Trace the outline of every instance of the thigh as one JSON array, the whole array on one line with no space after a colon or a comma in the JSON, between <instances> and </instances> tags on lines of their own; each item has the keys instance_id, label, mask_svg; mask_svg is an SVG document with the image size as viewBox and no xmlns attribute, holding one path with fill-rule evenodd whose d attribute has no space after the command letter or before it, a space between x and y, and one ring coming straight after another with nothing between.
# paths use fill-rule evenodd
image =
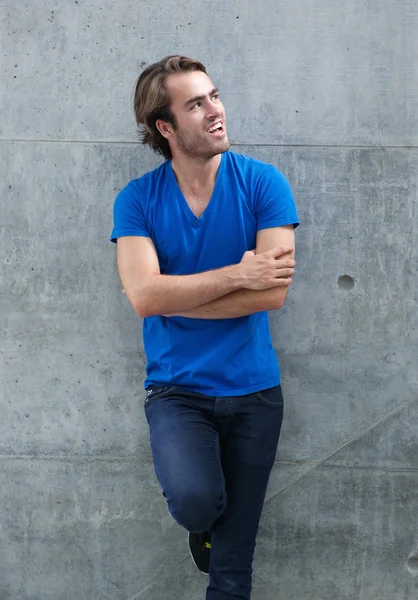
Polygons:
<instances>
[{"instance_id":1,"label":"thigh","mask_svg":"<svg viewBox=\"0 0 418 600\"><path fill-rule=\"evenodd\" d=\"M280 385L265 391L241 397L234 398L234 414L221 436L222 460L228 503L227 509L218 524L223 526L225 534L233 531L236 539L243 535L250 543L254 538L257 530L271 469L275 460L283 416L283 398Z\"/></svg>"},{"instance_id":2,"label":"thigh","mask_svg":"<svg viewBox=\"0 0 418 600\"><path fill-rule=\"evenodd\" d=\"M233 417L228 424L227 428L223 433L221 441L223 462L226 466L234 468L234 464L268 468L270 469L274 463L283 419L284 404L281 386L278 386L248 395L234 398Z\"/></svg>"},{"instance_id":3,"label":"thigh","mask_svg":"<svg viewBox=\"0 0 418 600\"><path fill-rule=\"evenodd\" d=\"M221 462L219 434L216 426L210 416L209 406L205 406L205 401L191 399L178 388L170 388L152 398L145 404L145 411L150 430L150 440L156 474L167 500L174 494L187 490L191 493L195 490L197 495L206 490L211 490L215 498L224 492L224 477Z\"/></svg>"}]
</instances>

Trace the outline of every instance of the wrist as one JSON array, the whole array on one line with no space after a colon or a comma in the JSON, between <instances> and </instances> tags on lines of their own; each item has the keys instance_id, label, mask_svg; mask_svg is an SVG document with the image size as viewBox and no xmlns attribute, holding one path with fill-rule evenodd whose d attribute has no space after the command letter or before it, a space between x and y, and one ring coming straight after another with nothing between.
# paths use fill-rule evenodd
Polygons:
<instances>
[{"instance_id":1,"label":"wrist","mask_svg":"<svg viewBox=\"0 0 418 600\"><path fill-rule=\"evenodd\" d=\"M226 268L228 280L231 292L245 287L246 279L242 267L242 266L239 262L238 264L232 265Z\"/></svg>"}]
</instances>

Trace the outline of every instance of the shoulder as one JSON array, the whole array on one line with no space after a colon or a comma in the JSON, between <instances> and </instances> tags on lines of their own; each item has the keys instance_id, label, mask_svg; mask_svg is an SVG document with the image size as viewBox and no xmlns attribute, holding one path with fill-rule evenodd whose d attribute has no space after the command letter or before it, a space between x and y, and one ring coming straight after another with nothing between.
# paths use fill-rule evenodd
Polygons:
<instances>
[{"instance_id":1,"label":"shoulder","mask_svg":"<svg viewBox=\"0 0 418 600\"><path fill-rule=\"evenodd\" d=\"M274 173L279 173L283 178L284 176L278 168L272 164L267 163L258 159L241 154L229 151L225 154L226 158L226 164L227 168L241 171L243 173L256 177L260 177Z\"/></svg>"},{"instance_id":2,"label":"shoulder","mask_svg":"<svg viewBox=\"0 0 418 600\"><path fill-rule=\"evenodd\" d=\"M252 192L256 192L265 186L273 183L276 185L287 187L288 183L286 178L282 172L274 165L245 155L228 151L226 154L226 167L230 174L234 172L240 176L250 188Z\"/></svg>"},{"instance_id":3,"label":"shoulder","mask_svg":"<svg viewBox=\"0 0 418 600\"><path fill-rule=\"evenodd\" d=\"M227 166L246 172L259 172L269 168L274 168L273 166L252 157L230 151L225 154L227 162Z\"/></svg>"},{"instance_id":4,"label":"shoulder","mask_svg":"<svg viewBox=\"0 0 418 600\"><path fill-rule=\"evenodd\" d=\"M141 176L130 181L119 193L116 199L116 202L128 203L140 201L143 204L147 204L167 177L167 169L168 161L166 161L155 169L146 173Z\"/></svg>"},{"instance_id":5,"label":"shoulder","mask_svg":"<svg viewBox=\"0 0 418 600\"><path fill-rule=\"evenodd\" d=\"M159 191L167 176L167 168L168 160L155 169L146 173L135 179L131 179L120 191L116 197L114 205L114 210L118 211L133 210L146 210L154 198L159 195Z\"/></svg>"}]
</instances>

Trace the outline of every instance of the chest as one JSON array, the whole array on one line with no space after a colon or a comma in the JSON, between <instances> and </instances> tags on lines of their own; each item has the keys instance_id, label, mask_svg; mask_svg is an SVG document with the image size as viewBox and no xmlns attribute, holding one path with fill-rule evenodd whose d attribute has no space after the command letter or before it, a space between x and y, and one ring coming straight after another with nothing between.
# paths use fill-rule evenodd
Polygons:
<instances>
[{"instance_id":1,"label":"chest","mask_svg":"<svg viewBox=\"0 0 418 600\"><path fill-rule=\"evenodd\" d=\"M202 195L197 198L189 197L182 202L179 198L172 198L169 204L163 201L156 203L151 222L151 235L158 254L161 272L167 274L192 274L222 267L240 262L244 251L255 248L257 224L255 216L248 203L248 199L241 193L232 194L227 189L213 197Z\"/></svg>"},{"instance_id":2,"label":"chest","mask_svg":"<svg viewBox=\"0 0 418 600\"><path fill-rule=\"evenodd\" d=\"M197 193L184 190L182 193L184 200L192 213L198 218L201 218L209 204L213 193L213 186L201 190Z\"/></svg>"}]
</instances>

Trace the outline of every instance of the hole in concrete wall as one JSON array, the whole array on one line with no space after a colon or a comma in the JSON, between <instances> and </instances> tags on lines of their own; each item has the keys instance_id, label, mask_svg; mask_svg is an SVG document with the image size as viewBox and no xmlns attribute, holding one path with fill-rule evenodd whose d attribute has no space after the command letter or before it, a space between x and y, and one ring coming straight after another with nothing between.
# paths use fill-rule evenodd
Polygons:
<instances>
[{"instance_id":1,"label":"hole in concrete wall","mask_svg":"<svg viewBox=\"0 0 418 600\"><path fill-rule=\"evenodd\" d=\"M405 566L408 572L415 578L418 574L418 538L416 538L414 542L414 546L406 562Z\"/></svg>"},{"instance_id":2,"label":"hole in concrete wall","mask_svg":"<svg viewBox=\"0 0 418 600\"><path fill-rule=\"evenodd\" d=\"M406 564L408 570L411 574L415 576L418 575L418 557L413 556L409 558Z\"/></svg>"},{"instance_id":3,"label":"hole in concrete wall","mask_svg":"<svg viewBox=\"0 0 418 600\"><path fill-rule=\"evenodd\" d=\"M338 278L338 285L340 289L347 290L347 291L352 289L353 288L355 283L353 278L351 276L347 275L343 275Z\"/></svg>"}]
</instances>

